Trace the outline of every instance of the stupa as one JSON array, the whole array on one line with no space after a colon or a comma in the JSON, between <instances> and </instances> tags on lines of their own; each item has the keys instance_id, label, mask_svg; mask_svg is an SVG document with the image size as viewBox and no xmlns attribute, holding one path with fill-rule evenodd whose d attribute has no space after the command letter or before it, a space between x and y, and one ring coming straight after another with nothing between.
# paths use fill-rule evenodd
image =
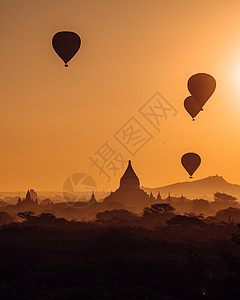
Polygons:
<instances>
[{"instance_id":1,"label":"stupa","mask_svg":"<svg viewBox=\"0 0 240 300\"><path fill-rule=\"evenodd\" d=\"M148 194L141 189L140 186L140 182L138 177L133 169L131 162L131 160L129 160L127 168L120 180L120 184L118 189L114 192L113 192L107 197L104 200L105 203L114 202L120 202L123 204L124 208L133 210L137 212L143 211L142 210L142 208L148 206L150 203Z\"/></svg>"}]
</instances>

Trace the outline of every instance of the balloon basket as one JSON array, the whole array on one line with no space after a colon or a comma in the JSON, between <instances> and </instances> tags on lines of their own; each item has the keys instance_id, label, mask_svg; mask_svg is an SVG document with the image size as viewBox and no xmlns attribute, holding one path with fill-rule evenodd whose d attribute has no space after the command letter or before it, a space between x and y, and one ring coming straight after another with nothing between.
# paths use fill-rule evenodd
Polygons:
<instances>
[{"instance_id":1,"label":"balloon basket","mask_svg":"<svg viewBox=\"0 0 240 300\"><path fill-rule=\"evenodd\" d=\"M191 176L188 178L192 179L194 177Z\"/></svg>"},{"instance_id":2,"label":"balloon basket","mask_svg":"<svg viewBox=\"0 0 240 300\"><path fill-rule=\"evenodd\" d=\"M195 121L194 117L192 120L193 121Z\"/></svg>"},{"instance_id":3,"label":"balloon basket","mask_svg":"<svg viewBox=\"0 0 240 300\"><path fill-rule=\"evenodd\" d=\"M65 64L65 67L68 67L68 64Z\"/></svg>"}]
</instances>

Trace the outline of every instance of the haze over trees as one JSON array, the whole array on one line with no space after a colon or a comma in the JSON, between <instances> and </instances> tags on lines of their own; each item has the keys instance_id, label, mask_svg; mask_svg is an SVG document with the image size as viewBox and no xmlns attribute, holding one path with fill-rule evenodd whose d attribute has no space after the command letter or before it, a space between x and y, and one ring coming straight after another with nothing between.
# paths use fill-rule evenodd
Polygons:
<instances>
[{"instance_id":1,"label":"haze over trees","mask_svg":"<svg viewBox=\"0 0 240 300\"><path fill-rule=\"evenodd\" d=\"M20 198L16 205L2 205L0 215L0 294L3 299L190 299L239 299L240 295L239 283L240 277L240 206L236 197L226 193L214 192L212 202L202 198L189 199L183 195L174 198L169 192L167 197L163 197L161 193L147 193L141 189L139 180L130 163L120 182L119 188L100 201L96 201L95 194L91 195L90 201L78 202L70 201L55 203L48 198L39 201L38 196L33 190L27 192L26 197Z\"/></svg>"},{"instance_id":2,"label":"haze over trees","mask_svg":"<svg viewBox=\"0 0 240 300\"><path fill-rule=\"evenodd\" d=\"M0 255L1 261L0 284L0 294L3 299L97 299L105 298L112 299L205 299L238 299L240 295L239 283L240 275L239 269L240 265L240 232L238 224L229 220L223 222L215 218L206 218L196 215L177 215L174 209L169 205L150 205L141 217L122 209L98 213L96 221L90 222L79 222L58 218L51 214L47 213L36 215L30 212L19 213L23 221L19 223L11 223L0 228ZM171 218L164 219L167 214L172 214Z\"/></svg>"}]
</instances>

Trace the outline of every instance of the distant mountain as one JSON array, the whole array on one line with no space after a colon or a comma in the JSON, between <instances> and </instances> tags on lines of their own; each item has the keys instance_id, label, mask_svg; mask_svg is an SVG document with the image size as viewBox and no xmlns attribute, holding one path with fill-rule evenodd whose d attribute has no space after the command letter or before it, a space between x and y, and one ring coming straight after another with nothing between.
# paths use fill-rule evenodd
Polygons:
<instances>
[{"instance_id":1,"label":"distant mountain","mask_svg":"<svg viewBox=\"0 0 240 300\"><path fill-rule=\"evenodd\" d=\"M232 184L228 182L222 177L217 175L215 176L210 176L206 178L198 180L192 181L188 181L155 188L142 187L144 191L148 193L152 192L155 196L159 191L162 198L166 198L170 192L172 196L179 197L182 193L186 197L191 199L198 198L202 198L206 199L211 200L213 199L213 195L216 191L226 193L232 195L236 197L240 200L240 185L236 184Z\"/></svg>"}]
</instances>

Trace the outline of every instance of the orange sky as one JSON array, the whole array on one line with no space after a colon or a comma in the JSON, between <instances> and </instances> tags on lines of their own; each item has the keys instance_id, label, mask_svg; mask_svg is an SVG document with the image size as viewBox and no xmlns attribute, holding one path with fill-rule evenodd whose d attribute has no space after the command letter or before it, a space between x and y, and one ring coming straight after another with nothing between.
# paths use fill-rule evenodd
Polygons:
<instances>
[{"instance_id":1,"label":"orange sky","mask_svg":"<svg viewBox=\"0 0 240 300\"><path fill-rule=\"evenodd\" d=\"M2 0L0 5L1 15L1 58L0 161L1 168L0 177L0 191L16 191L32 188L36 190L61 190L64 180L73 173L82 172L91 175L96 181L98 190L112 190L116 189L123 170L118 171L115 177L108 183L103 175L99 177L97 167L92 167L89 158L107 141L123 155L126 160L131 159L135 170L141 180L141 185L153 187L188 180L188 175L179 162L185 152L196 152L202 157L202 163L193 178L198 179L211 175L221 175L228 181L240 184L239 172L240 162L240 1L214 1L198 0L178 1L142 0L120 1L38 0L12 1ZM190 76L199 72L204 72L213 75L217 82L217 89L193 123L183 107L183 100L188 96L187 81ZM113 138L113 134L133 116L154 136L134 157ZM137 111L158 90L178 111L177 116L161 122L161 132L156 131ZM67 68L53 50L51 44L52 35L61 30L71 30L79 34L82 40L82 46Z\"/></svg>"}]
</instances>

